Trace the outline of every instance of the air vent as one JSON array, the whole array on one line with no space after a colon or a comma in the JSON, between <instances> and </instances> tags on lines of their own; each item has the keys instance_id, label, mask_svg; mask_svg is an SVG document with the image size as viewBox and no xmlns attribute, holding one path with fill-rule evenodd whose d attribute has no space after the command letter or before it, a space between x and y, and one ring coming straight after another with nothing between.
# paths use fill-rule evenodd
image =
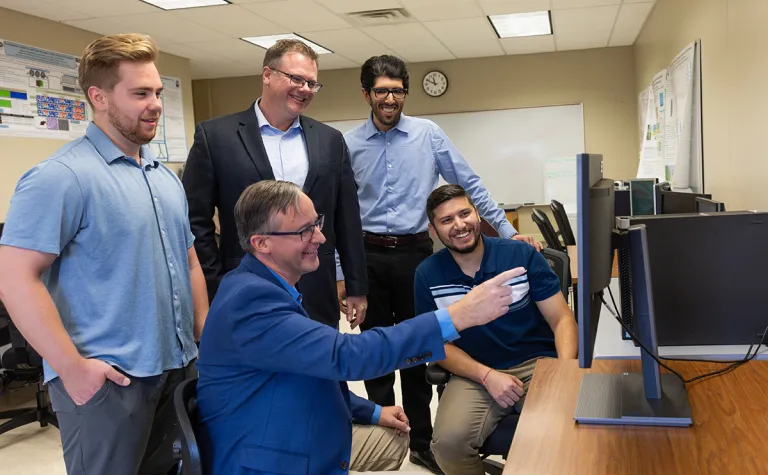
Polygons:
<instances>
[{"instance_id":1,"label":"air vent","mask_svg":"<svg viewBox=\"0 0 768 475\"><path fill-rule=\"evenodd\" d=\"M348 13L346 16L354 23L360 26L371 26L388 25L406 23L415 21L407 11L403 8L393 8L389 9L373 10Z\"/></svg>"}]
</instances>

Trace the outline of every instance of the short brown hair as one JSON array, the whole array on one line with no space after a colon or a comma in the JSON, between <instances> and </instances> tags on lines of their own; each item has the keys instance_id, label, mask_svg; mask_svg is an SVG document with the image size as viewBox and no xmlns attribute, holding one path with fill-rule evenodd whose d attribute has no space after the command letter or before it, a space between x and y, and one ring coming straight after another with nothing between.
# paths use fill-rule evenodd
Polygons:
<instances>
[{"instance_id":1,"label":"short brown hair","mask_svg":"<svg viewBox=\"0 0 768 475\"><path fill-rule=\"evenodd\" d=\"M302 191L300 187L292 182L273 180L262 180L246 188L240 196L234 208L234 218L238 234L239 243L244 251L251 252L250 238L254 235L273 231L275 215L279 213L287 213L288 209L292 207L299 213L299 201Z\"/></svg>"},{"instance_id":2,"label":"short brown hair","mask_svg":"<svg viewBox=\"0 0 768 475\"><path fill-rule=\"evenodd\" d=\"M263 61L263 67L269 67L273 69L278 66L282 58L286 53L293 52L301 54L310 58L317 63L318 61L318 55L312 48L302 41L294 39L280 39L271 47L267 51Z\"/></svg>"},{"instance_id":3,"label":"short brown hair","mask_svg":"<svg viewBox=\"0 0 768 475\"><path fill-rule=\"evenodd\" d=\"M141 34L116 34L102 37L90 43L86 48L80 61L78 73L80 86L85 93L87 100L91 102L88 92L89 88L95 86L109 91L119 82L118 69L121 62L156 62L159 52L157 45L151 37Z\"/></svg>"},{"instance_id":4,"label":"short brown hair","mask_svg":"<svg viewBox=\"0 0 768 475\"><path fill-rule=\"evenodd\" d=\"M437 207L451 199L465 197L471 206L476 209L471 197L464 188L459 185L453 184L447 184L439 187L432 192L427 199L426 210L429 222L434 225L435 211Z\"/></svg>"}]
</instances>

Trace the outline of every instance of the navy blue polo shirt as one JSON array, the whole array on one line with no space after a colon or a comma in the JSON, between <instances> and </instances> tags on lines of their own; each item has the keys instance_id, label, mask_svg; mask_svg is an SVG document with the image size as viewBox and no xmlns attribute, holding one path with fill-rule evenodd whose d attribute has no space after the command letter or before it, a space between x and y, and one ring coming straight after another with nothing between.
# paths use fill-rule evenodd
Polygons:
<instances>
[{"instance_id":1,"label":"navy blue polo shirt","mask_svg":"<svg viewBox=\"0 0 768 475\"><path fill-rule=\"evenodd\" d=\"M444 308L459 300L473 288L509 269L524 267L528 272L512 281L514 301L507 314L485 325L471 328L459 332L460 338L452 342L475 360L494 369L507 369L537 357L557 357L553 332L536 305L561 291L559 280L543 256L527 243L513 240L483 236L484 252L480 268L473 278L464 274L447 249L440 250L422 262L415 272L415 307L416 315Z\"/></svg>"}]
</instances>

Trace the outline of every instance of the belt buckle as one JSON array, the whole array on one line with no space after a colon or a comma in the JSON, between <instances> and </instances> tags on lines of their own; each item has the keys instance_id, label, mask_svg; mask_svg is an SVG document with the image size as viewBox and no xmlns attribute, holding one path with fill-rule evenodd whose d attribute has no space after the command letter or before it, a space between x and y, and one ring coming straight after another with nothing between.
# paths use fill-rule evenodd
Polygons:
<instances>
[{"instance_id":1,"label":"belt buckle","mask_svg":"<svg viewBox=\"0 0 768 475\"><path fill-rule=\"evenodd\" d=\"M398 240L397 236L388 236L384 239L388 240L392 240L392 244L390 245L385 244L384 248L396 248L398 243Z\"/></svg>"}]
</instances>

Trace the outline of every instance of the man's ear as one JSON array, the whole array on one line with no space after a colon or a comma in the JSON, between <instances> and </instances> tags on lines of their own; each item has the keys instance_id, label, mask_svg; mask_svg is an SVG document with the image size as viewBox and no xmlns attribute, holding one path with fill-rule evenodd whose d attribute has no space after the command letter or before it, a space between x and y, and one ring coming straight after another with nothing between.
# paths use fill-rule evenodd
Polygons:
<instances>
[{"instance_id":1,"label":"man's ear","mask_svg":"<svg viewBox=\"0 0 768 475\"><path fill-rule=\"evenodd\" d=\"M361 91L364 99L370 104L370 91L366 90L365 88L361 88Z\"/></svg>"},{"instance_id":2,"label":"man's ear","mask_svg":"<svg viewBox=\"0 0 768 475\"><path fill-rule=\"evenodd\" d=\"M88 88L87 94L92 104L92 108L99 111L106 110L108 104L107 103L106 91L96 86L92 86Z\"/></svg>"},{"instance_id":3,"label":"man's ear","mask_svg":"<svg viewBox=\"0 0 768 475\"><path fill-rule=\"evenodd\" d=\"M256 254L264 254L268 255L271 254L271 242L268 238L268 236L260 235L256 234L251 236L249 241L251 246L252 251Z\"/></svg>"},{"instance_id":4,"label":"man's ear","mask_svg":"<svg viewBox=\"0 0 768 475\"><path fill-rule=\"evenodd\" d=\"M438 240L439 240L439 235L438 237L436 229L431 222L430 224L429 222L428 227L429 231L433 239Z\"/></svg>"}]
</instances>

